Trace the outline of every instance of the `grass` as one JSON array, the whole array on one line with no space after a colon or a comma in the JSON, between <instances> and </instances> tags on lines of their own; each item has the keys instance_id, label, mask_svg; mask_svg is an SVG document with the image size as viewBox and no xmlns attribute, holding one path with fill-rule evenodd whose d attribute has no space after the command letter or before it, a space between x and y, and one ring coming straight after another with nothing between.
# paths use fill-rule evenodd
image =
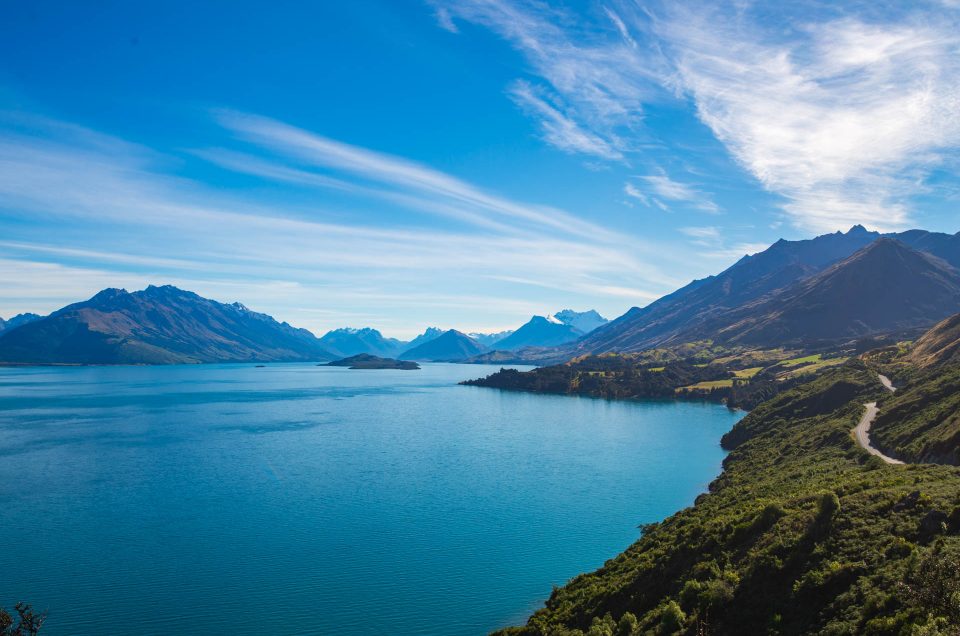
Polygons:
<instances>
[{"instance_id":1,"label":"grass","mask_svg":"<svg viewBox=\"0 0 960 636\"><path fill-rule=\"evenodd\" d=\"M822 354L813 354L813 355L785 360L780 362L780 366L791 367L819 362L822 360Z\"/></svg>"},{"instance_id":2,"label":"grass","mask_svg":"<svg viewBox=\"0 0 960 636\"><path fill-rule=\"evenodd\" d=\"M752 378L766 367L753 367L749 368L740 370L734 372L737 378L744 379L748 379Z\"/></svg>"},{"instance_id":3,"label":"grass","mask_svg":"<svg viewBox=\"0 0 960 636\"><path fill-rule=\"evenodd\" d=\"M706 381L683 387L678 388L676 392L682 392L690 390L710 390L716 388L729 388L733 386L733 379L723 379L725 380Z\"/></svg>"},{"instance_id":4,"label":"grass","mask_svg":"<svg viewBox=\"0 0 960 636\"><path fill-rule=\"evenodd\" d=\"M847 361L849 358L829 358L831 359L821 360L798 368L794 368L784 374L784 377L791 377L800 375L816 373L827 368L840 365Z\"/></svg>"}]
</instances>

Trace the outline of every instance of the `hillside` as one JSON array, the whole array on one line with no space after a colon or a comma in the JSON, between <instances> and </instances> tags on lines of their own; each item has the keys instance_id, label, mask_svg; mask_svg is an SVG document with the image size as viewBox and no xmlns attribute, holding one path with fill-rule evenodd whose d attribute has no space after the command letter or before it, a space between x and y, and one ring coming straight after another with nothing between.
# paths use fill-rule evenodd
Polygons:
<instances>
[{"instance_id":1,"label":"hillside","mask_svg":"<svg viewBox=\"0 0 960 636\"><path fill-rule=\"evenodd\" d=\"M703 337L708 333L720 341L765 346L796 343L811 344L857 338L888 332L901 332L919 328L927 328L960 310L960 272L939 259L912 249L895 239L881 238L849 257L814 276L709 322L695 332L680 335L688 338Z\"/></svg>"},{"instance_id":2,"label":"hillside","mask_svg":"<svg viewBox=\"0 0 960 636\"><path fill-rule=\"evenodd\" d=\"M791 288L858 252L883 236L856 226L845 233L835 233L800 241L780 240L762 252L742 259L720 274L696 281L642 308L634 308L561 352L567 357L611 351L633 352L656 347L667 343L693 340L745 318L731 313ZM954 235L913 230L887 236L911 248L939 258L955 267L960 265L960 234Z\"/></svg>"},{"instance_id":3,"label":"hillside","mask_svg":"<svg viewBox=\"0 0 960 636\"><path fill-rule=\"evenodd\" d=\"M370 328L355 329L349 328L342 328L327 332L319 340L321 346L332 354L343 358L363 354L370 354L382 357L390 357L398 355L408 344L393 338L385 338L378 330Z\"/></svg>"},{"instance_id":4,"label":"hillside","mask_svg":"<svg viewBox=\"0 0 960 636\"><path fill-rule=\"evenodd\" d=\"M960 313L941 322L928 332L918 339L910 354L910 361L921 367L927 367L952 362L960 362Z\"/></svg>"},{"instance_id":5,"label":"hillside","mask_svg":"<svg viewBox=\"0 0 960 636\"><path fill-rule=\"evenodd\" d=\"M439 336L420 345L407 350L399 356L401 359L408 360L437 361L456 361L471 357L483 352L483 347L465 334L451 329Z\"/></svg>"},{"instance_id":6,"label":"hillside","mask_svg":"<svg viewBox=\"0 0 960 636\"><path fill-rule=\"evenodd\" d=\"M693 505L659 523L643 526L641 539L593 573L580 575L552 593L544 608L535 613L525 626L502 631L504 635L662 634L952 634L960 623L960 614L952 597L960 583L955 574L960 570L960 469L937 465L890 466L857 447L850 434L868 401L883 400L884 392L873 370L854 360L759 406L723 439L730 451L721 475Z\"/></svg>"},{"instance_id":7,"label":"hillside","mask_svg":"<svg viewBox=\"0 0 960 636\"><path fill-rule=\"evenodd\" d=\"M87 301L70 305L50 315L0 335L0 362L11 363L124 364L159 364L246 361L328 360L332 357L309 331L297 329L263 314L251 311L239 303L223 304L171 286L151 287L132 293L119 289L106 289Z\"/></svg>"}]
</instances>

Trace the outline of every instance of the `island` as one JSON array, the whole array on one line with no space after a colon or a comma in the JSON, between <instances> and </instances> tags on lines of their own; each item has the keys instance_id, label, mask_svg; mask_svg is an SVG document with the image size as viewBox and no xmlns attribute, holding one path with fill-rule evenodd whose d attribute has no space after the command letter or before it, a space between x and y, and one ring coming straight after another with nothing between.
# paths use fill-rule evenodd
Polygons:
<instances>
[{"instance_id":1,"label":"island","mask_svg":"<svg viewBox=\"0 0 960 636\"><path fill-rule=\"evenodd\" d=\"M369 354L359 354L317 366L326 366L347 367L351 369L387 369L410 370L419 370L421 367L416 362L410 361L405 361L389 358L383 358Z\"/></svg>"}]
</instances>

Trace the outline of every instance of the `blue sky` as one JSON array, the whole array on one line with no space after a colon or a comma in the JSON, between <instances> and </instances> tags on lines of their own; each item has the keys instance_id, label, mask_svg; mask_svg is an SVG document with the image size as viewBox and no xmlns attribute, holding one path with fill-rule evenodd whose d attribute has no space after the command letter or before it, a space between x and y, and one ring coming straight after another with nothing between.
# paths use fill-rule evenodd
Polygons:
<instances>
[{"instance_id":1,"label":"blue sky","mask_svg":"<svg viewBox=\"0 0 960 636\"><path fill-rule=\"evenodd\" d=\"M883 4L849 2L832 8L821 3L683 2L367 1L342 3L12 2L0 24L0 317L24 311L47 312L106 288L171 283L223 301L238 301L319 333L338 326L369 326L406 338L430 325L485 332L515 327L535 313L594 307L610 318L729 265L781 237L795 239L861 224L877 229L959 230L957 162L960 128L960 6L955 0Z\"/></svg>"}]
</instances>

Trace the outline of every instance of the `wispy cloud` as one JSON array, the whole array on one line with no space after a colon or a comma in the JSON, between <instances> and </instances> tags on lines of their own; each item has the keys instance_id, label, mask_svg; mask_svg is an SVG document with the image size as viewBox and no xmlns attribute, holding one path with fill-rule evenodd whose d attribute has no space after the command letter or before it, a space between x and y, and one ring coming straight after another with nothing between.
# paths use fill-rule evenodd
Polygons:
<instances>
[{"instance_id":1,"label":"wispy cloud","mask_svg":"<svg viewBox=\"0 0 960 636\"><path fill-rule=\"evenodd\" d=\"M522 81L511 91L513 98L540 122L546 141L567 152L574 151L607 160L618 159L636 145L645 99L659 89L654 81L661 73L659 57L637 46L622 17L608 7L602 11L603 25L538 1L480 0L463 0L455 2L433 0L433 4L450 16L489 27L523 53L532 71L543 80L539 85Z\"/></svg>"},{"instance_id":2,"label":"wispy cloud","mask_svg":"<svg viewBox=\"0 0 960 636\"><path fill-rule=\"evenodd\" d=\"M692 186L675 180L661 170L657 174L637 176L633 179L643 186L642 191L629 181L625 186L625 193L649 206L651 202L664 209L663 200L685 204L695 209L713 214L719 213L720 209L709 196Z\"/></svg>"},{"instance_id":3,"label":"wispy cloud","mask_svg":"<svg viewBox=\"0 0 960 636\"><path fill-rule=\"evenodd\" d=\"M618 140L608 140L599 135L587 131L570 115L560 112L557 106L550 104L542 94L543 90L532 86L526 81L519 80L510 88L510 93L516 103L538 120L545 140L557 148L566 152L580 153L597 156L603 159L614 160L623 158L623 153L614 146L619 144Z\"/></svg>"},{"instance_id":4,"label":"wispy cloud","mask_svg":"<svg viewBox=\"0 0 960 636\"><path fill-rule=\"evenodd\" d=\"M913 197L927 193L926 175L956 158L960 136L960 14L952 10L954 2L893 5L801 3L798 7L740 2L652 2L641 8L624 0L602 8L602 19L589 13L574 16L531 0L434 0L458 18L490 27L526 56L532 72L541 79L552 110L528 110L544 124L557 112L575 126L576 136L544 135L555 146L601 158L629 160L649 133L643 126L643 111L650 101L668 96L691 101L699 118L734 157L766 190L783 198L782 209L794 225L809 231L829 231L860 223L879 229L901 229L911 218ZM644 187L624 188L627 195L641 201L672 200L649 189L673 187L655 175ZM603 144L569 143L570 138L603 140Z\"/></svg>"},{"instance_id":5,"label":"wispy cloud","mask_svg":"<svg viewBox=\"0 0 960 636\"><path fill-rule=\"evenodd\" d=\"M748 16L733 20L699 5L696 10L675 7L657 28L670 45L684 89L695 99L700 117L735 156L766 188L787 198L785 208L797 224L812 230L828 230L858 222L886 230L901 227L908 221L908 197L922 191L923 173L941 160L940 152L960 145L960 62L956 53L960 42L956 23L948 20L938 25L919 16L883 23L867 22L851 16L801 24L784 38L782 24L765 27Z\"/></svg>"},{"instance_id":6,"label":"wispy cloud","mask_svg":"<svg viewBox=\"0 0 960 636\"><path fill-rule=\"evenodd\" d=\"M511 289L507 283L494 284L493 277L521 276L612 314L624 309L624 295L613 287L638 289L634 297L654 296L679 282L642 257L644 240L613 233L559 209L515 201L419 163L339 142L267 119L230 114L228 129L259 153L216 146L196 154L224 168L255 177L253 186L217 188L170 174L177 160L140 147L109 144L109 139L49 121L31 134L0 124L0 221L7 234L0 244L0 309L45 311L92 294L106 286L141 286L149 282L173 282L223 300L238 300L317 331L344 325L335 316L380 315L375 324L407 336L427 322L452 324L469 311L474 324L501 324L508 315L520 323L542 307L549 294ZM262 198L261 184L302 186L306 193L337 193L335 206L325 197ZM421 224L423 214L443 216L450 222ZM367 212L385 207L390 202L389 210L409 209L410 215ZM51 222L59 227L55 237L48 232Z\"/></svg>"}]
</instances>

